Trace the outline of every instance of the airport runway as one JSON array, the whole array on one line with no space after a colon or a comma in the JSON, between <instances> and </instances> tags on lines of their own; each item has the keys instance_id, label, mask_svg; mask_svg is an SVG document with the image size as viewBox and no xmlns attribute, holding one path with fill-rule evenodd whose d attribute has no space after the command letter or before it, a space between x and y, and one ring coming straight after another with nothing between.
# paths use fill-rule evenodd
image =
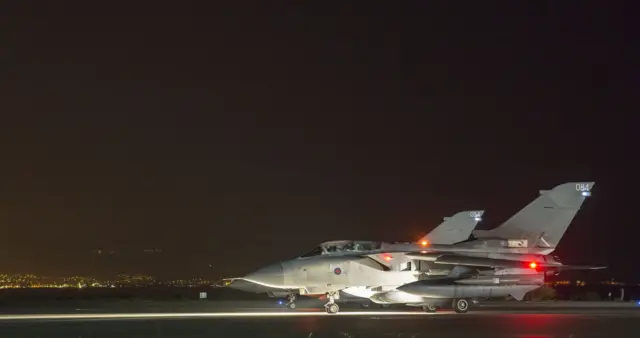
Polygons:
<instances>
[{"instance_id":1,"label":"airport runway","mask_svg":"<svg viewBox=\"0 0 640 338\"><path fill-rule=\"evenodd\" d=\"M0 337L80 337L84 338L129 337L295 337L315 338L320 337L546 337L578 338L583 337L639 337L638 322L640 318L640 306L632 303L581 303L576 302L537 304L488 304L476 307L473 311L466 314L458 314L448 311L429 314L417 310L397 309L369 309L365 311L353 308L346 308L337 315L329 315L316 308L302 308L292 311L262 303L251 303L253 308L230 308L217 302L202 302L200 306L209 305L210 311L174 311L135 312L91 311L78 310L45 314L0 314Z\"/></svg>"}]
</instances>

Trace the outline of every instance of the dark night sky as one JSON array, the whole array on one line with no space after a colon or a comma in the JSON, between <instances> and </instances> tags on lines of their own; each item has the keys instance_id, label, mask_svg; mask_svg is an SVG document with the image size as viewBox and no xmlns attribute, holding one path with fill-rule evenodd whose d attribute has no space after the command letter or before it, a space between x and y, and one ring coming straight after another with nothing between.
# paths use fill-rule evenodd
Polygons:
<instances>
[{"instance_id":1,"label":"dark night sky","mask_svg":"<svg viewBox=\"0 0 640 338\"><path fill-rule=\"evenodd\" d=\"M389 2L366 6L321 4L295 8L264 1L259 7L245 3L234 8L173 2L171 6L139 6L83 7L69 1L25 2L1 13L0 136L0 271L45 274L105 274L117 271L142 272L162 276L235 276L267 263L299 255L320 242L333 239L414 240L457 210L486 208L486 227L497 225L536 196L537 192L567 181L596 180L594 195L584 206L557 251L567 263L607 264L616 278L640 278L640 272L633 270L639 232L635 215L638 165L633 133L638 85L637 50L632 49L631 17L611 8L542 1L460 6L402 6ZM118 250L115 257L96 257L91 249ZM161 256L144 256L142 250L153 246L165 249Z\"/></svg>"}]
</instances>

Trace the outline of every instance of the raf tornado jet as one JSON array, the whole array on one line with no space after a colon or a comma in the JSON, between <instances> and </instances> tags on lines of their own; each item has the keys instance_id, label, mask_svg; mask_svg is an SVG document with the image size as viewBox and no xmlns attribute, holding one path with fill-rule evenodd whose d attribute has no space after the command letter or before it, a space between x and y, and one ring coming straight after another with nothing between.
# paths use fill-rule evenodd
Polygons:
<instances>
[{"instance_id":1,"label":"raf tornado jet","mask_svg":"<svg viewBox=\"0 0 640 338\"><path fill-rule=\"evenodd\" d=\"M393 244L380 242L343 240L326 242L296 259L279 263L262 268L244 277L225 280L223 285L247 292L265 293L271 297L288 297L287 308L295 308L296 295L310 295L327 296L333 304L333 299L339 299L340 295L338 291L342 291L348 295L367 299L375 293L369 289L371 277L379 284L398 286L418 279L412 269L411 261L407 261L397 274L383 273L392 271L394 267L389 252L397 252L407 244ZM450 217L445 217L442 223L419 241L424 246L430 243L453 244L468 239L485 211L482 210L459 212ZM332 285L326 285L325 277L334 280ZM300 287L300 280L310 281L304 287ZM361 276L354 271L349 271L351 266L362 273ZM316 283L316 278L323 283Z\"/></svg>"},{"instance_id":2,"label":"raf tornado jet","mask_svg":"<svg viewBox=\"0 0 640 338\"><path fill-rule=\"evenodd\" d=\"M310 252L296 259L283 262L259 270L241 279L262 288L259 292L270 292L274 295L288 295L290 299L289 308L293 307L295 295L326 295L329 301L324 307L329 314L340 311L335 301L340 295L340 291L369 299L379 304L403 304L411 306L421 306L426 311L433 311L450 303L456 312L463 313L468 311L470 299L511 296L521 301L525 294L541 286L545 276L567 269L590 269L594 267L563 266L557 258L550 256L586 197L590 195L594 182L564 183L549 191L542 191L540 196L498 228L485 232L476 232L475 236L459 242L442 244L426 239L414 244L368 242L364 241L338 241L324 243ZM464 235L464 231L459 232L445 232L453 237Z\"/></svg>"}]
</instances>

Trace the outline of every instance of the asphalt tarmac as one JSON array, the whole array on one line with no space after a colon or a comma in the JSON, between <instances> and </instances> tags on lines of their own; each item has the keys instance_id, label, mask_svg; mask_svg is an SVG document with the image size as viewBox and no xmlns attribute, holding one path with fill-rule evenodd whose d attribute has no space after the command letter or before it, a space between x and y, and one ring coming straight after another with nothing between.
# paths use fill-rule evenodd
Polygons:
<instances>
[{"instance_id":1,"label":"asphalt tarmac","mask_svg":"<svg viewBox=\"0 0 640 338\"><path fill-rule=\"evenodd\" d=\"M326 314L313 303L305 304L301 302L296 310L287 310L272 302L218 302L205 301L180 304L170 302L164 303L129 304L129 308L115 303L108 306L96 303L93 309L55 309L16 313L5 307L0 315L0 337L31 337L35 338L56 337L92 338L113 337L134 338L205 337L392 337L563 337L567 338L596 337L640 337L640 305L632 303L599 302L595 303L577 302L526 303L487 303L478 305L467 314L457 314L446 310L431 314L404 307L383 309L378 308L362 309L352 306L343 305L340 313L336 315Z\"/></svg>"}]
</instances>

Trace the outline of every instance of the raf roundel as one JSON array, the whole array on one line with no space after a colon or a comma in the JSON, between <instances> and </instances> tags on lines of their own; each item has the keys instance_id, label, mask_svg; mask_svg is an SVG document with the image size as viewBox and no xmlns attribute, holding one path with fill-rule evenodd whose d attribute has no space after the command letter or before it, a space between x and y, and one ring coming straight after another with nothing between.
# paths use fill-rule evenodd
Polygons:
<instances>
[{"instance_id":1,"label":"raf roundel","mask_svg":"<svg viewBox=\"0 0 640 338\"><path fill-rule=\"evenodd\" d=\"M334 269L334 273L337 275L340 275L342 271L340 271L342 270L338 267Z\"/></svg>"}]
</instances>

